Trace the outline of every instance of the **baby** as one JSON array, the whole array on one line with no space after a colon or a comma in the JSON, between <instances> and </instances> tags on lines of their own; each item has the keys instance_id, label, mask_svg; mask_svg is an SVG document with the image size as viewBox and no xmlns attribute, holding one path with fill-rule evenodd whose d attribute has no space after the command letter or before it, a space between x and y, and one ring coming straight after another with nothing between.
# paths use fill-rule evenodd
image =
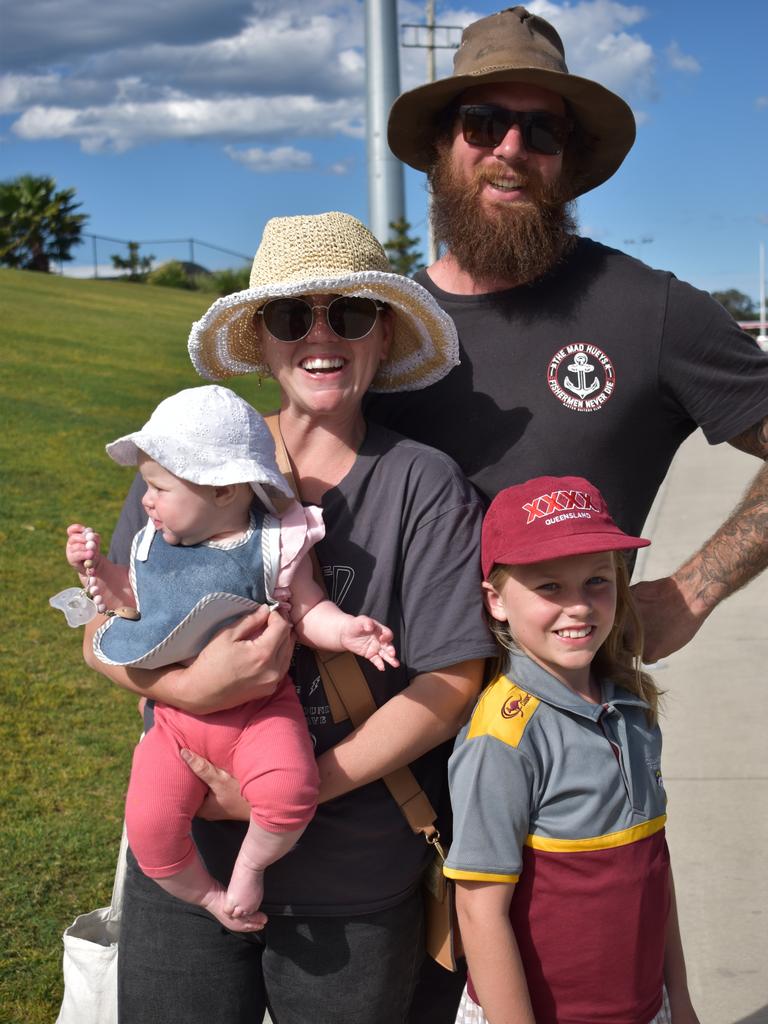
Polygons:
<instances>
[{"instance_id":1,"label":"baby","mask_svg":"<svg viewBox=\"0 0 768 1024\"><path fill-rule=\"evenodd\" d=\"M142 502L150 521L134 538L129 568L115 565L99 552L99 536L78 523L68 527L67 560L79 573L94 611L109 615L94 637L94 651L103 662L142 668L155 668L193 658L222 625L266 602L282 608L301 643L328 651L349 651L371 661L378 669L397 665L391 630L369 617L344 614L314 580L307 552L324 534L321 511L297 503L275 462L273 440L261 415L231 390L215 385L185 390L161 402L143 428L106 446L108 454L121 465L136 465L148 488ZM202 717L156 703L153 725L135 751L125 811L129 843L144 873L173 895L204 907L230 930L257 931L267 919L258 909L262 898L264 869L292 848L314 813L319 782L311 742L293 685L287 676L273 696ZM190 838L191 822L207 790L178 755L187 746L235 775L251 808L250 822L227 891L207 872Z\"/></svg>"}]
</instances>

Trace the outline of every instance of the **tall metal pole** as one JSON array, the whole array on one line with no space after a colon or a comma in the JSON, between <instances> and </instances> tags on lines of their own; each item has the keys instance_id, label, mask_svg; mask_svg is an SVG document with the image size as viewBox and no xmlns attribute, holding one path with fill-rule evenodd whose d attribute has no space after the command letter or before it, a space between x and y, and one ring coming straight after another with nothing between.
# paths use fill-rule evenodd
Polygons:
<instances>
[{"instance_id":1,"label":"tall metal pole","mask_svg":"<svg viewBox=\"0 0 768 1024\"><path fill-rule=\"evenodd\" d=\"M435 81L436 70L435 69L435 0L427 0L426 5L426 22L429 41L427 49L427 82L431 83Z\"/></svg>"},{"instance_id":2,"label":"tall metal pole","mask_svg":"<svg viewBox=\"0 0 768 1024\"><path fill-rule=\"evenodd\" d=\"M429 42L427 49L427 83L435 82L436 73L435 62L435 0L427 0L426 7L426 18ZM429 265L435 264L437 257L437 247L434 235L432 219L432 199L431 190L428 189L427 210L428 244L428 259Z\"/></svg>"},{"instance_id":3,"label":"tall metal pole","mask_svg":"<svg viewBox=\"0 0 768 1024\"><path fill-rule=\"evenodd\" d=\"M765 269L765 245L761 242L759 245L759 291L760 313L760 320L763 325L759 330L757 341L758 345L764 350L768 350L768 332L765 327L766 317L766 292Z\"/></svg>"},{"instance_id":4,"label":"tall metal pole","mask_svg":"<svg viewBox=\"0 0 768 1024\"><path fill-rule=\"evenodd\" d=\"M387 122L389 110L400 91L397 12L396 0L365 0L366 74L367 100L367 146L369 226L374 235L384 244L391 236L390 223L405 217L404 168L389 150L387 143Z\"/></svg>"}]
</instances>

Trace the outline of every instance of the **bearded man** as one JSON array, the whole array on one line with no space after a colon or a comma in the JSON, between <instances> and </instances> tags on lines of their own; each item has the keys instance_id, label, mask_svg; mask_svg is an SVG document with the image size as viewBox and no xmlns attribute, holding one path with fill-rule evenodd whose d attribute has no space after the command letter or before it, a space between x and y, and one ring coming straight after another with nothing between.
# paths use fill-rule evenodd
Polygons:
<instances>
[{"instance_id":1,"label":"bearded man","mask_svg":"<svg viewBox=\"0 0 768 1024\"><path fill-rule=\"evenodd\" d=\"M686 437L700 426L711 445L725 441L762 459L768 457L768 358L709 295L576 233L574 199L613 176L635 141L635 121L628 104L603 86L568 73L561 39L549 23L518 6L476 21L464 31L451 76L402 94L391 108L388 143L397 157L429 174L435 234L442 247L440 259L416 276L456 322L462 346L461 365L436 385L416 393L374 397L367 409L368 416L452 455L489 500L502 488L537 475L582 475L599 487L623 530L638 535L675 452ZM713 537L670 577L633 587L645 628L645 659L653 661L687 644L716 605L768 565L768 468L762 467L739 506Z\"/></svg>"}]
</instances>

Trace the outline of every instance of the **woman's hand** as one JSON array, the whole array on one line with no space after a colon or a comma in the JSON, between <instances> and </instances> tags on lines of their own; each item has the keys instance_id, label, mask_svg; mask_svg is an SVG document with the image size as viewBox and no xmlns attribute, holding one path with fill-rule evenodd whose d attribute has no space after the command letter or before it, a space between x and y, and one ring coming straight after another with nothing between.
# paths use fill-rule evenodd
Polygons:
<instances>
[{"instance_id":1,"label":"woman's hand","mask_svg":"<svg viewBox=\"0 0 768 1024\"><path fill-rule=\"evenodd\" d=\"M245 616L232 625L219 631L203 650L189 670L192 675L189 698L195 701L194 713L204 714L237 706L249 700L265 698L272 695L288 671L293 649L293 639L290 626L278 612L272 611L266 606L262 606L254 612Z\"/></svg>"},{"instance_id":2,"label":"woman's hand","mask_svg":"<svg viewBox=\"0 0 768 1024\"><path fill-rule=\"evenodd\" d=\"M201 756L183 747L179 752L182 759L202 782L208 787L209 791L197 812L197 816L207 820L250 820L250 807L241 794L239 784L236 779Z\"/></svg>"},{"instance_id":3,"label":"woman's hand","mask_svg":"<svg viewBox=\"0 0 768 1024\"><path fill-rule=\"evenodd\" d=\"M273 694L289 668L293 647L291 628L277 612L271 612L266 605L219 631L189 667L174 665L155 670L109 665L100 661L93 652L93 636L102 619L95 619L85 627L84 652L86 663L117 684L136 694L157 700L193 714L205 714L234 707L251 700L266 698Z\"/></svg>"}]
</instances>

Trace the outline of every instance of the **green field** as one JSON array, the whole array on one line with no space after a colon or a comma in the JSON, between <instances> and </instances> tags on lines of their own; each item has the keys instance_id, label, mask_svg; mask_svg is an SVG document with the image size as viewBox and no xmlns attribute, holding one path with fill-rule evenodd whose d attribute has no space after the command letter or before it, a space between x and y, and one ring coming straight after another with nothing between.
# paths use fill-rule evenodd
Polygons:
<instances>
[{"instance_id":1,"label":"green field","mask_svg":"<svg viewBox=\"0 0 768 1024\"><path fill-rule=\"evenodd\" d=\"M0 685L3 768L0 786L0 889L3 911L0 933L0 1024L53 1024L61 997L61 932L77 914L108 903L132 747L141 729L134 698L84 667L81 657L81 632L68 628L61 613L48 606L48 597L77 581L63 558L66 525L74 521L87 522L108 538L133 473L114 464L104 452L104 443L140 426L160 399L180 389L201 384L185 352L189 325L207 308L212 296L123 282L78 281L29 272L0 270L3 366L0 381L0 575L3 630L0 639ZM271 381L260 388L254 379L239 379L229 384L260 409L276 408L276 390Z\"/></svg>"}]
</instances>

